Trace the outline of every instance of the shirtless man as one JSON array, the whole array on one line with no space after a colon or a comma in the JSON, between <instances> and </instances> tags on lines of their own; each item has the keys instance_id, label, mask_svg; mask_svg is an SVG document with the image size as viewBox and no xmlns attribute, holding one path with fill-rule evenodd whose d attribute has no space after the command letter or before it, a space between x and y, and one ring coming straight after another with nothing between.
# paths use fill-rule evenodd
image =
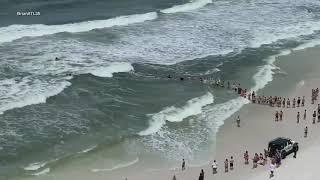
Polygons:
<instances>
[{"instance_id":1,"label":"shirtless man","mask_svg":"<svg viewBox=\"0 0 320 180\"><path fill-rule=\"evenodd\" d=\"M287 102L287 108L290 108L290 99L288 97Z\"/></svg>"},{"instance_id":2,"label":"shirtless man","mask_svg":"<svg viewBox=\"0 0 320 180\"><path fill-rule=\"evenodd\" d=\"M313 116L313 124L315 124L316 116L316 111L314 111Z\"/></svg>"},{"instance_id":3,"label":"shirtless man","mask_svg":"<svg viewBox=\"0 0 320 180\"><path fill-rule=\"evenodd\" d=\"M284 109L285 107L286 99L284 98L282 103L283 107Z\"/></svg>"},{"instance_id":4,"label":"shirtless man","mask_svg":"<svg viewBox=\"0 0 320 180\"><path fill-rule=\"evenodd\" d=\"M280 112L276 111L275 116L275 121L278 121L279 113Z\"/></svg>"},{"instance_id":5,"label":"shirtless man","mask_svg":"<svg viewBox=\"0 0 320 180\"><path fill-rule=\"evenodd\" d=\"M282 121L283 117L283 111L281 110L279 114L280 118L280 121Z\"/></svg>"},{"instance_id":6,"label":"shirtless man","mask_svg":"<svg viewBox=\"0 0 320 180\"><path fill-rule=\"evenodd\" d=\"M305 108L303 119L306 120L306 110Z\"/></svg>"},{"instance_id":7,"label":"shirtless man","mask_svg":"<svg viewBox=\"0 0 320 180\"><path fill-rule=\"evenodd\" d=\"M300 117L300 112L298 112L297 115L297 123L299 123Z\"/></svg>"},{"instance_id":8,"label":"shirtless man","mask_svg":"<svg viewBox=\"0 0 320 180\"><path fill-rule=\"evenodd\" d=\"M300 107L301 100L299 96L297 102L297 107Z\"/></svg>"},{"instance_id":9,"label":"shirtless man","mask_svg":"<svg viewBox=\"0 0 320 180\"><path fill-rule=\"evenodd\" d=\"M293 108L295 108L296 103L296 99L294 97L293 102Z\"/></svg>"},{"instance_id":10,"label":"shirtless man","mask_svg":"<svg viewBox=\"0 0 320 180\"><path fill-rule=\"evenodd\" d=\"M302 107L304 107L305 103L305 96L303 96L302 101Z\"/></svg>"}]
</instances>

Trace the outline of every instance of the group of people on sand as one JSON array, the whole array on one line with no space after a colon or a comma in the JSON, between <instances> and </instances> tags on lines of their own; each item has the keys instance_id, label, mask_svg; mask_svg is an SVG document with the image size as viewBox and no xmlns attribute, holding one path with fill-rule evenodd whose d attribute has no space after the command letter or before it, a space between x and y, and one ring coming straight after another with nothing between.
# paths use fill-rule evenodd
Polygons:
<instances>
[{"instance_id":1,"label":"group of people on sand","mask_svg":"<svg viewBox=\"0 0 320 180\"><path fill-rule=\"evenodd\" d=\"M304 107L306 102L305 101L305 97L299 98L293 98L292 103L292 107L289 98L283 98L275 96L274 97L270 96L269 97L265 96L260 96L259 95L257 99L254 91L248 94L248 99L251 99L253 103L257 102L259 104L266 104L272 107L294 108L299 107ZM268 150L264 149L264 153L255 153L251 160L252 160L252 168L255 169L260 165L265 166L268 162L268 157L270 160L269 166L270 174L270 178L274 177L274 173L276 169L281 165L282 157L281 153L278 149L272 155ZM235 165L233 156L231 156L230 159L225 159L224 164L224 172L227 173L233 170ZM318 122L320 122L320 104L318 104L317 111L313 112L313 122L314 124L318 115ZM316 101L319 93L319 88L315 89L312 89L312 105ZM239 83L238 86L232 86L233 89L242 96L245 97L246 91L241 89ZM276 111L275 116L275 120L279 121L283 120L284 115L282 110ZM213 174L218 174L218 164L215 159L211 165ZM250 158L248 151L245 151L243 155L245 165L249 165ZM298 147L295 143L293 146L293 154L294 152L293 158L296 158ZM202 168L199 176L199 180L204 180L204 171ZM307 125L304 129L304 137L307 137L308 133L308 129ZM240 127L240 116L237 116L236 120L237 124L237 127ZM182 166L182 170L186 170L186 163L183 158ZM303 113L303 119L306 120L307 116L307 110L305 109ZM297 112L297 124L300 120L300 112ZM173 180L176 180L176 177L174 176Z\"/></svg>"},{"instance_id":2,"label":"group of people on sand","mask_svg":"<svg viewBox=\"0 0 320 180\"><path fill-rule=\"evenodd\" d=\"M259 165L263 166L267 165L268 161L269 158L270 160L270 165L269 163L270 173L270 177L271 179L274 175L275 169L279 167L281 165L282 157L281 153L278 149L274 154L270 154L268 150L264 149L264 153L255 153L252 158L252 167L253 169L258 168ZM234 170L235 165L233 156L231 156L230 159L225 159L224 164L224 172L227 173L230 171ZM217 174L218 172L218 164L216 160L214 160L211 166L212 168L212 174ZM249 165L250 163L250 159L248 151L245 151L243 156L245 165ZM204 180L204 176L205 174L203 169L201 169L199 176L199 180ZM182 161L182 171L186 170L186 163L184 159ZM298 147L293 147L294 156L292 157L296 158L297 150L298 152ZM176 180L176 176L174 174L173 180Z\"/></svg>"}]
</instances>

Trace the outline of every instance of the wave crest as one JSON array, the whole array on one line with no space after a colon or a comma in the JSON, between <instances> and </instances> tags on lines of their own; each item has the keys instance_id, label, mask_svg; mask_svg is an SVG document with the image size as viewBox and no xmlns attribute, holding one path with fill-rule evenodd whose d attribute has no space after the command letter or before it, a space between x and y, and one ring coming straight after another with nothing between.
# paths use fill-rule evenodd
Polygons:
<instances>
[{"instance_id":1,"label":"wave crest","mask_svg":"<svg viewBox=\"0 0 320 180\"><path fill-rule=\"evenodd\" d=\"M210 93L208 91L208 93L200 97L194 98L188 101L186 105L182 107L179 108L174 106L168 107L158 113L152 115L150 122L150 126L146 129L140 132L139 133L140 136L143 136L152 134L158 132L166 122L166 121L175 122L180 122L184 119L190 116L200 114L202 111L202 107L203 107L214 102L214 96Z\"/></svg>"},{"instance_id":2,"label":"wave crest","mask_svg":"<svg viewBox=\"0 0 320 180\"><path fill-rule=\"evenodd\" d=\"M166 13L173 13L189 11L197 9L202 7L210 3L212 3L212 0L195 0L185 4L179 5L173 6L173 7L162 10L159 12Z\"/></svg>"}]
</instances>

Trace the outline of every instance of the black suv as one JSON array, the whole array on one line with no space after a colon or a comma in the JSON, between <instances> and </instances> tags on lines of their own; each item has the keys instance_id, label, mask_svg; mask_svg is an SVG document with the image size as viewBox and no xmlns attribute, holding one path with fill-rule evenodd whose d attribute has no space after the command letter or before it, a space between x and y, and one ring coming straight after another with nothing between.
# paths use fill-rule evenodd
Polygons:
<instances>
[{"instance_id":1,"label":"black suv","mask_svg":"<svg viewBox=\"0 0 320 180\"><path fill-rule=\"evenodd\" d=\"M297 150L298 152L299 146L298 148L298 143L288 138L279 137L269 142L268 147L269 157L273 157L276 153L278 149L279 150L283 159L287 157L286 156L293 152L294 145L296 145Z\"/></svg>"}]
</instances>

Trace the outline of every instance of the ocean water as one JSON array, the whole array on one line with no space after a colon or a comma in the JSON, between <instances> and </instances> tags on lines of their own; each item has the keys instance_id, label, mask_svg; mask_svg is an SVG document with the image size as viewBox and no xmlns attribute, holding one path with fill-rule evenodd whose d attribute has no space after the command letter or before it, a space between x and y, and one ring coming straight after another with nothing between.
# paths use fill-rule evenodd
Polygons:
<instances>
[{"instance_id":1,"label":"ocean water","mask_svg":"<svg viewBox=\"0 0 320 180\"><path fill-rule=\"evenodd\" d=\"M51 174L69 178L80 170L87 172L86 178L102 172L115 178L119 169L127 169L128 174L137 169L143 173L142 167L150 167L146 171L170 167L175 168L184 157L192 166L207 163L207 156L214 151L216 133L225 120L249 101L236 96L233 92L198 82L199 77L223 80L233 82L240 82L242 86L256 91L261 90L273 80L274 74L280 72L274 63L277 56L291 53L290 49L301 49L319 44L320 16L320 2L312 0L299 1L285 0L242 0L238 1L226 0L213 1L209 0L167 0L153 1L149 0L91 1L81 0L59 1L28 0L22 2L0 1L0 165L0 178L5 179L22 179L27 178L50 179ZM17 16L17 12L40 11L41 16ZM177 80L181 77L185 77L185 81ZM168 79L168 74L174 78Z\"/></svg>"}]
</instances>

